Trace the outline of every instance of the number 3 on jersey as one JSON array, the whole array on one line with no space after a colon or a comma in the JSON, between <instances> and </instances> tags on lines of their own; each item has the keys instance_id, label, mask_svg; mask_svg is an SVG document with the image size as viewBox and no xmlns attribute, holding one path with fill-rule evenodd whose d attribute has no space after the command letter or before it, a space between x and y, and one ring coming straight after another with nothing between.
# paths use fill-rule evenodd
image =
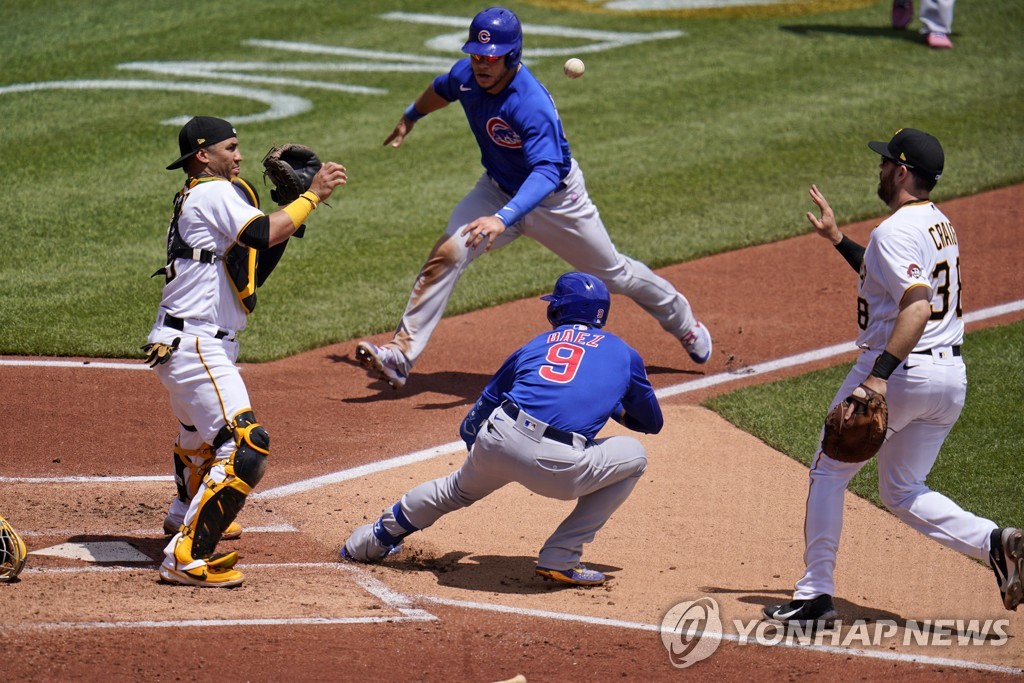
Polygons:
<instances>
[{"instance_id":1,"label":"number 3 on jersey","mask_svg":"<svg viewBox=\"0 0 1024 683\"><path fill-rule=\"evenodd\" d=\"M539 374L543 379L555 383L563 384L571 382L576 374L585 352L582 347L562 342L553 345L549 348L545 360L551 365L542 365L539 370Z\"/></svg>"},{"instance_id":2,"label":"number 3 on jersey","mask_svg":"<svg viewBox=\"0 0 1024 683\"><path fill-rule=\"evenodd\" d=\"M956 276L954 281L951 277L951 270L948 260L937 263L931 274L932 281L940 283L934 288L934 295L942 301L940 307L936 309L933 296L932 310L930 320L941 320L945 318L950 309L951 299L955 299L955 316L960 319L963 315L961 299L962 285L960 274L960 261L958 257L955 266ZM858 297L858 324L861 329L866 329L870 318L868 302L862 297Z\"/></svg>"}]
</instances>

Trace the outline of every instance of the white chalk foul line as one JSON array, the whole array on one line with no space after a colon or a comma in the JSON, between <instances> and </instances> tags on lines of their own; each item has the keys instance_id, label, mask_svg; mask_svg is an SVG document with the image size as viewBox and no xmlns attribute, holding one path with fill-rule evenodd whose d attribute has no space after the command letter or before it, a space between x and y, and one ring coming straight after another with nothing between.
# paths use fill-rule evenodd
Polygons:
<instances>
[{"instance_id":1,"label":"white chalk foul line","mask_svg":"<svg viewBox=\"0 0 1024 683\"><path fill-rule=\"evenodd\" d=\"M435 616L399 615L400 616L358 617L343 617L333 618L319 617L297 618L229 619L194 620L86 622L47 622L35 624L0 625L0 631L23 630L89 630L112 629L210 627L318 625L365 624L436 621Z\"/></svg>"},{"instance_id":2,"label":"white chalk foul line","mask_svg":"<svg viewBox=\"0 0 1024 683\"><path fill-rule=\"evenodd\" d=\"M95 536L132 536L144 536L165 535L161 529L155 527L148 529L134 529L130 530L116 529L85 531L78 529L41 529L25 531L17 530L22 537L72 537L80 535ZM243 533L249 534L258 533L292 533L300 530L288 523L259 526L245 526Z\"/></svg>"},{"instance_id":3,"label":"white chalk foul line","mask_svg":"<svg viewBox=\"0 0 1024 683\"><path fill-rule=\"evenodd\" d=\"M825 348L743 368L743 374L725 373L668 387L659 391L659 396L670 396L748 377L752 375L802 364L831 357L856 350L855 343L851 341ZM8 358L0 360L0 366L27 367L85 368L127 370L150 370L149 366L141 361L94 361L90 360L78 361ZM1024 310L1024 299L971 312L965 315L963 320L968 324Z\"/></svg>"},{"instance_id":4,"label":"white chalk foul line","mask_svg":"<svg viewBox=\"0 0 1024 683\"><path fill-rule=\"evenodd\" d=\"M660 626L636 622L507 606L493 603L482 603L425 595L421 595L416 598L426 602L448 606L540 618L643 631L660 632ZM825 653L912 663L927 664L1019 675L1023 673L1020 668L1016 668L955 659L881 651L851 649L835 646L807 644L786 640L772 646L783 646ZM739 643L742 639L738 634L720 633L722 640ZM758 644L755 639L743 641L748 644ZM702 636L703 632L695 631L693 635Z\"/></svg>"},{"instance_id":5,"label":"white chalk foul line","mask_svg":"<svg viewBox=\"0 0 1024 683\"><path fill-rule=\"evenodd\" d=\"M302 569L324 569L342 571L356 575L355 583L389 607L399 612L399 616L268 618L236 619L202 619L155 621L151 620L137 621L124 620L105 622L48 622L33 624L0 624L0 631L23 630L97 630L108 629L263 626L365 624L437 621L437 616L415 607L411 598L389 588L363 570L344 563L280 563L246 564L246 570L273 568ZM150 567L88 567L44 569L28 568L21 573L27 575L101 573L115 573L153 571L154 564Z\"/></svg>"},{"instance_id":6,"label":"white chalk foul line","mask_svg":"<svg viewBox=\"0 0 1024 683\"><path fill-rule=\"evenodd\" d=\"M309 491L325 486L423 461L465 449L464 441L456 441L385 460L379 461L265 490L255 492L249 496L253 499L272 499Z\"/></svg>"},{"instance_id":7,"label":"white chalk foul line","mask_svg":"<svg viewBox=\"0 0 1024 683\"><path fill-rule=\"evenodd\" d=\"M56 484L93 483L123 483L146 482L173 482L173 475L147 475L145 476L77 476L55 477L6 477L0 476L0 483Z\"/></svg>"},{"instance_id":8,"label":"white chalk foul line","mask_svg":"<svg viewBox=\"0 0 1024 683\"><path fill-rule=\"evenodd\" d=\"M442 445L332 473L253 493L251 497L257 499L269 499L307 492L325 486L397 468L464 450L465 446L461 440ZM685 382L657 390L656 395L661 399L770 372L826 359L858 350L853 340L823 348L753 365L744 369L743 374L723 373ZM965 316L965 321L969 323L1018 311L1024 310L1024 299L1009 303L980 310Z\"/></svg>"},{"instance_id":9,"label":"white chalk foul line","mask_svg":"<svg viewBox=\"0 0 1024 683\"><path fill-rule=\"evenodd\" d=\"M0 366L25 367L83 368L129 370L150 370L149 366L141 361L133 363L125 362L101 362L88 360L84 361L65 361L34 359L0 359Z\"/></svg>"},{"instance_id":10,"label":"white chalk foul line","mask_svg":"<svg viewBox=\"0 0 1024 683\"><path fill-rule=\"evenodd\" d=\"M460 440L407 454L253 493L250 497L254 499L273 499L306 492L326 486L412 464L463 450L465 446ZM853 340L831 346L749 366L740 373L722 373L669 386L655 391L658 398L665 398L778 370L810 363L857 351ZM0 477L0 483L110 483L156 481L172 481L170 476L101 477L60 477L52 478L30 477ZM111 363L67 363L51 361L24 361L0 359L0 365L56 365L60 367L104 367L122 369L149 369L145 364ZM970 313L965 316L965 322L972 323L1024 310L1024 299Z\"/></svg>"}]
</instances>

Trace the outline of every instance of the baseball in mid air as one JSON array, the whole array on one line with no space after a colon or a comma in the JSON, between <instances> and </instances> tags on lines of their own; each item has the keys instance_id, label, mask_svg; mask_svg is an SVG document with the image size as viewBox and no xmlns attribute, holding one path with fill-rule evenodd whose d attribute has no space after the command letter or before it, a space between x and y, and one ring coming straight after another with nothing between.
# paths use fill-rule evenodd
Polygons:
<instances>
[{"instance_id":1,"label":"baseball in mid air","mask_svg":"<svg viewBox=\"0 0 1024 683\"><path fill-rule=\"evenodd\" d=\"M563 68L566 76L570 79L576 79L582 76L585 70L585 64L580 58L570 58L565 63Z\"/></svg>"}]
</instances>

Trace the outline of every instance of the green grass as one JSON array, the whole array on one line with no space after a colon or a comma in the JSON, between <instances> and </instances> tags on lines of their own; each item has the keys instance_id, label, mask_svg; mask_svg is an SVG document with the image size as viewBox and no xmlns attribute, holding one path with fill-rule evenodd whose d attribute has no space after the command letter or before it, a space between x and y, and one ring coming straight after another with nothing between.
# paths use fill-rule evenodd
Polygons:
<instances>
[{"instance_id":1,"label":"green grass","mask_svg":"<svg viewBox=\"0 0 1024 683\"><path fill-rule=\"evenodd\" d=\"M938 53L888 29L888 1L861 9L793 17L667 18L580 13L513 2L524 23L622 31L684 30L684 37L585 55L587 76L572 82L561 76L562 57L530 58L530 48L560 46L572 41L527 33L526 60L555 96L569 139L610 232L620 249L657 267L806 232L806 187L817 181L846 221L882 214L874 192L877 159L864 146L907 124L935 132L946 145L948 167L935 195L939 201L1024 180L1024 44L1019 39L1024 7L1018 0L959 0L955 51ZM266 105L243 99L193 93L121 90L50 90L0 94L0 172L7 200L0 218L5 244L0 260L0 353L135 357L156 312L161 281L147 278L161 263L170 201L182 177L162 168L177 155L176 127L159 123L169 117L199 113L229 117L259 113ZM243 345L242 360L264 361L394 327L419 267L454 206L481 173L477 151L460 110L453 106L422 121L400 151L380 146L403 109L428 83L432 73L307 72L285 76L385 88L387 95L363 95L286 85L257 85L267 90L309 98L313 110L288 119L239 125L244 176L259 182L259 158L272 144L290 140L307 143L349 168L350 184L310 220L308 238L295 241L262 293ZM263 1L214 3L194 22L193 3L114 0L49 3L14 0L5 4L6 39L0 47L0 87L32 82L99 80L203 81L118 69L120 63L149 60L346 61L343 57L299 55L244 45L251 38L290 40L456 59L423 43L452 28L386 21L379 15L396 10L469 17L481 7L466 1L323 3L298 0L283 14L279 5ZM565 268L560 260L526 239L474 264L454 293L449 315L539 293Z\"/></svg>"},{"instance_id":2,"label":"green grass","mask_svg":"<svg viewBox=\"0 0 1024 683\"><path fill-rule=\"evenodd\" d=\"M818 182L845 223L880 215L884 209L875 196L877 159L865 145L907 125L934 132L944 144L948 164L934 197L940 201L1024 181L1024 3L1019 0L958 0L954 51L934 52L912 34L888 30L889 0L846 11L780 17L763 8L743 16L668 18L572 12L535 0L511 5L527 25L525 60L550 90L609 232L621 250L657 267L808 232L806 187ZM204 114L230 118L260 113L266 105L241 98L138 90L48 90L4 94L4 87L39 82L98 80L210 81L118 69L118 65L138 61L347 61L344 57L284 53L243 44L254 38L404 52L455 60L459 53L431 50L424 42L453 28L384 21L380 15L396 10L470 18L483 5L462 0L343 2L293 1L286 9L265 0L206 3L197 21L194 2L8 0L4 5L5 40L0 45L0 171L6 198L0 216L0 354L136 357L155 315L161 284L148 276L163 264L165 230L181 173L162 170L177 155L177 127L160 123L173 116ZM362 95L297 86L262 84L256 87L310 99L313 110L287 119L238 125L247 176L262 190L258 160L271 145L296 140L347 166L351 182L309 220L308 238L295 241L262 293L242 346L242 361L264 361L395 327L419 267L455 205L481 173L478 151L458 106L435 113L419 124L400 151L380 146L405 107L429 83L432 73L254 73L384 88L386 95ZM1024 437L1024 325L969 334L966 353L971 378L967 406L928 482L974 512L1003 524L1024 522L1019 456ZM707 405L780 450L806 463L814 451L823 413L848 368L839 367L717 398ZM473 265L454 293L449 315L545 292L565 265L530 240L520 240ZM572 43L529 32L530 23L633 32L683 30L681 38L585 54L586 77L570 82L560 74L564 57L531 58L531 49ZM853 481L853 492L878 502L873 464Z\"/></svg>"},{"instance_id":3,"label":"green grass","mask_svg":"<svg viewBox=\"0 0 1024 683\"><path fill-rule=\"evenodd\" d=\"M964 347L964 357L968 367L968 393L964 411L945 443L926 483L977 515L994 520L998 525L1024 525L1024 479L1021 475L1021 445L1024 441L1024 423L1018 417L1024 401L1024 323L968 333ZM817 449L820 428L829 404L851 366L845 365L730 393L707 401L706 405L740 428L808 466ZM872 459L853 479L849 490L879 506L876 459Z\"/></svg>"}]
</instances>

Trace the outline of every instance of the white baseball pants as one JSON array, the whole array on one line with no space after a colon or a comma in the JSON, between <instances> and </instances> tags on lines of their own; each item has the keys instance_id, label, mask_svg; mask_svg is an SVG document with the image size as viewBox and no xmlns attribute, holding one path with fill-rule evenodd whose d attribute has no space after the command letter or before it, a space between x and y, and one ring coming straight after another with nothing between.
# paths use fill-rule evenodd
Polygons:
<instances>
[{"instance_id":1,"label":"white baseball pants","mask_svg":"<svg viewBox=\"0 0 1024 683\"><path fill-rule=\"evenodd\" d=\"M890 377L886 396L889 408L889 435L877 454L880 497L884 504L905 523L945 546L987 562L991 533L998 525L962 509L947 497L928 488L925 482L946 437L959 417L965 401L967 382L965 364L947 348L940 353L911 355ZM849 482L865 463L842 463L830 458L819 451L811 467L805 524L805 574L797 583L793 599L810 599L822 594L835 595L834 573L843 519L844 495ZM880 351L862 353L833 400L833 406L849 395L869 374Z\"/></svg>"}]
</instances>

